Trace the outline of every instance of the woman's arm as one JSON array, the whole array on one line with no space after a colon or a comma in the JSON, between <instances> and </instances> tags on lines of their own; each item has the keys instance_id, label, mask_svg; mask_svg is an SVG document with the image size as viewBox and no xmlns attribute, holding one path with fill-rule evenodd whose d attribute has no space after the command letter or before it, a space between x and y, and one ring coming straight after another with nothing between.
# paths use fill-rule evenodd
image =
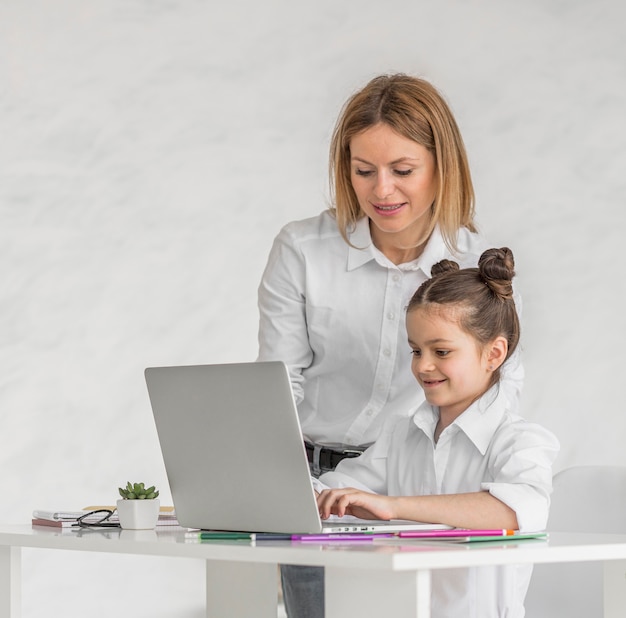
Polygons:
<instances>
[{"instance_id":1,"label":"woman's arm","mask_svg":"<svg viewBox=\"0 0 626 618\"><path fill-rule=\"evenodd\" d=\"M300 403L303 398L302 379L302 370L311 364L313 355L309 342L307 329L304 287L304 261L287 231L283 229L276 238L269 255L267 264L258 289L259 325L258 337L259 347L258 361L281 360L287 364L296 403Z\"/></svg>"}]
</instances>

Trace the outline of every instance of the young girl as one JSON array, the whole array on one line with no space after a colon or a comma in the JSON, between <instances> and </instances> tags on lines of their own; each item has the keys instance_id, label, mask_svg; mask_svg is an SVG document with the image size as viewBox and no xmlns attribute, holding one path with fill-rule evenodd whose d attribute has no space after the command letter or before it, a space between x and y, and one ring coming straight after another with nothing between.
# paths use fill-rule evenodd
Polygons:
<instances>
[{"instance_id":1,"label":"young girl","mask_svg":"<svg viewBox=\"0 0 626 618\"><path fill-rule=\"evenodd\" d=\"M352 514L361 517L381 519L408 519L467 528L496 528L535 531L544 529L547 522L553 463L560 445L550 432L517 416L499 383L501 366L516 348L521 331L512 293L514 259L509 248L485 250L477 268L460 269L456 263L445 259L433 267L432 278L421 285L408 304L406 322L412 357L412 371L427 399L410 418L388 423L378 441L359 458L343 460L336 469L315 480L321 516ZM523 603L532 570L530 564L506 567L484 567L433 572L432 615L436 617L483 618L507 616L513 618L524 616Z\"/></svg>"}]
</instances>

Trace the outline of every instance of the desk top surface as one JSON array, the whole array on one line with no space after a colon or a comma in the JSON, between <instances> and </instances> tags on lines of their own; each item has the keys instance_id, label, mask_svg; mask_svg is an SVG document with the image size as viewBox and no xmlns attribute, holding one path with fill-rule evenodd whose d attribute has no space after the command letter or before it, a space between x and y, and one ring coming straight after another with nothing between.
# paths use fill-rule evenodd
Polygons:
<instances>
[{"instance_id":1,"label":"desk top surface","mask_svg":"<svg viewBox=\"0 0 626 618\"><path fill-rule=\"evenodd\" d=\"M568 562L626 559L626 535L552 532L547 539L494 541L463 544L447 542L392 538L366 542L301 543L288 541L198 541L186 537L186 530L181 528L140 531L113 529L88 529L73 531L27 525L0 524L0 546L6 546L181 557L248 562L303 564L332 567L381 569L393 571L523 563Z\"/></svg>"}]
</instances>

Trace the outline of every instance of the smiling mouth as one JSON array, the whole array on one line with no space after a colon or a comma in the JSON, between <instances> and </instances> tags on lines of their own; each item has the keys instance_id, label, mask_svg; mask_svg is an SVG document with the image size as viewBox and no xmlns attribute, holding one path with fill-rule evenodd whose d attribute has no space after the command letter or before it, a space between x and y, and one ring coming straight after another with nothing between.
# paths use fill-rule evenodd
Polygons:
<instances>
[{"instance_id":1,"label":"smiling mouth","mask_svg":"<svg viewBox=\"0 0 626 618\"><path fill-rule=\"evenodd\" d=\"M441 379L443 380L422 380L422 384L425 388L429 387L433 387L443 383L445 380Z\"/></svg>"},{"instance_id":2,"label":"smiling mouth","mask_svg":"<svg viewBox=\"0 0 626 618\"><path fill-rule=\"evenodd\" d=\"M373 204L374 208L378 211L385 212L385 213L389 212L393 212L398 210L403 207L405 203L401 203L397 204L388 204L390 205L382 204Z\"/></svg>"}]
</instances>

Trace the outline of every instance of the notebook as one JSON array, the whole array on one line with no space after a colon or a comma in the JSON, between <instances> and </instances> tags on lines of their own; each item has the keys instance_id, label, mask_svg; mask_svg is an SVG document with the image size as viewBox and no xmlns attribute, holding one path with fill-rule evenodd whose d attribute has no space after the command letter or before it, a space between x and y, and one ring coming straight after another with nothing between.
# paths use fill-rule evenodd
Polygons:
<instances>
[{"instance_id":1,"label":"notebook","mask_svg":"<svg viewBox=\"0 0 626 618\"><path fill-rule=\"evenodd\" d=\"M295 534L443 529L449 526L396 520L388 521L361 520L353 517L320 520L295 403L285 363L274 361L210 365L150 367L145 370L145 377L173 502L180 526L211 530L290 533Z\"/></svg>"}]
</instances>

